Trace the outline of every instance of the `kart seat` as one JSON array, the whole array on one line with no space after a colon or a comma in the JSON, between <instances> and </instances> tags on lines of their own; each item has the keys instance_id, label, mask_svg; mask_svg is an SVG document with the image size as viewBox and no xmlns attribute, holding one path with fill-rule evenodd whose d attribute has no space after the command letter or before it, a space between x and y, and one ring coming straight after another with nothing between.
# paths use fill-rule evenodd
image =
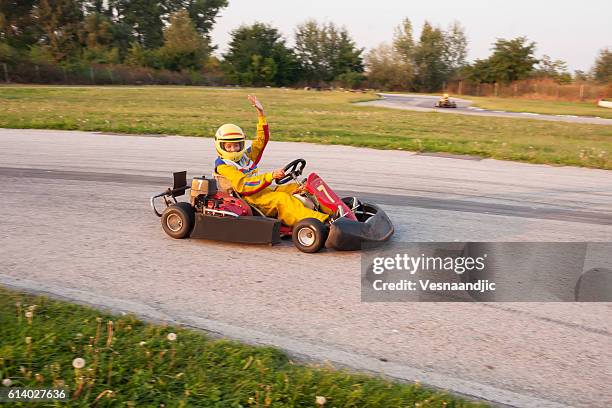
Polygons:
<instances>
[{"instance_id":1,"label":"kart seat","mask_svg":"<svg viewBox=\"0 0 612 408\"><path fill-rule=\"evenodd\" d=\"M239 193L234 190L229 180L223 176L217 173L212 173L217 183L218 190L226 193L231 194L243 200ZM266 216L261 210L254 206L249 204L253 212L261 216Z\"/></svg>"},{"instance_id":2,"label":"kart seat","mask_svg":"<svg viewBox=\"0 0 612 408\"><path fill-rule=\"evenodd\" d=\"M223 176L217 173L213 173L213 176L216 181L218 190L224 192L228 194L235 192L229 180Z\"/></svg>"}]
</instances>

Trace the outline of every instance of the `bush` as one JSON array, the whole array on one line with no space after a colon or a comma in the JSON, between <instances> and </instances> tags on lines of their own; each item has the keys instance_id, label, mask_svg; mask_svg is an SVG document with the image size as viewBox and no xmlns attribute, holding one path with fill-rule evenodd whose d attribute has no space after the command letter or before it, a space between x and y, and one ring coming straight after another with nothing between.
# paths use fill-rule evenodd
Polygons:
<instances>
[{"instance_id":1,"label":"bush","mask_svg":"<svg viewBox=\"0 0 612 408\"><path fill-rule=\"evenodd\" d=\"M362 83L365 79L364 75L358 72L352 71L348 71L344 73L337 76L335 82L337 82L339 86L346 88L354 89L359 88Z\"/></svg>"},{"instance_id":2,"label":"bush","mask_svg":"<svg viewBox=\"0 0 612 408\"><path fill-rule=\"evenodd\" d=\"M36 64L46 64L51 65L55 64L55 60L49 48L45 46L39 46L35 45L35 46L30 47L27 58L31 63Z\"/></svg>"},{"instance_id":3,"label":"bush","mask_svg":"<svg viewBox=\"0 0 612 408\"><path fill-rule=\"evenodd\" d=\"M10 63L16 58L17 54L16 50L9 45L5 43L0 42L0 62L5 63Z\"/></svg>"}]
</instances>

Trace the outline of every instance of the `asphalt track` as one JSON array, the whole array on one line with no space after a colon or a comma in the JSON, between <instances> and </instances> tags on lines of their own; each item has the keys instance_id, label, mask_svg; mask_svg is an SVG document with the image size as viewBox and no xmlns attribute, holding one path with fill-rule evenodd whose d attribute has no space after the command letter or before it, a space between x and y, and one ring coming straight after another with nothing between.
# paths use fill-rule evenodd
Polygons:
<instances>
[{"instance_id":1,"label":"asphalt track","mask_svg":"<svg viewBox=\"0 0 612 408\"><path fill-rule=\"evenodd\" d=\"M170 185L170 171L187 169L192 174L210 174L215 153L210 139L174 137L112 135L77 132L0 129L0 229L0 283L120 311L130 311L150 319L172 321L252 343L277 345L295 356L383 374L395 378L421 382L506 405L532 407L578 406L583 407L612 407L612 305L577 303L361 303L360 298L360 254L328 251L313 255L300 253L288 241L276 246L250 246L191 240L173 240L166 236L148 206L148 197ZM263 161L264 168L274 169L300 156L335 189L365 197L383 205L398 229L393 241L612 241L612 171L559 167L334 146L272 142Z\"/></svg>"},{"instance_id":2,"label":"asphalt track","mask_svg":"<svg viewBox=\"0 0 612 408\"><path fill-rule=\"evenodd\" d=\"M357 103L358 105L371 106L410 110L426 112L437 112L455 114L482 116L504 117L564 122L608 125L612 125L612 119L608 119L597 117L586 117L570 115L548 115L529 112L511 112L505 111L484 109L471 106L473 102L467 99L451 98L457 104L457 108L434 108L434 104L439 100L439 96L432 96L413 94L391 94L379 93L380 100Z\"/></svg>"}]
</instances>

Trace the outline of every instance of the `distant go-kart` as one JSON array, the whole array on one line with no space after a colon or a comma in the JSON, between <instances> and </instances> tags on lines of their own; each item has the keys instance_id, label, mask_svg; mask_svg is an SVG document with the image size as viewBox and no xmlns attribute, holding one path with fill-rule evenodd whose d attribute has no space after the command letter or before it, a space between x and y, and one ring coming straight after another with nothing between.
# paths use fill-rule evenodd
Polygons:
<instances>
[{"instance_id":1,"label":"distant go-kart","mask_svg":"<svg viewBox=\"0 0 612 408\"><path fill-rule=\"evenodd\" d=\"M456 108L457 106L455 102L450 100L448 97L443 97L438 100L434 106L434 107L439 108Z\"/></svg>"},{"instance_id":2,"label":"distant go-kart","mask_svg":"<svg viewBox=\"0 0 612 408\"><path fill-rule=\"evenodd\" d=\"M296 159L283 168L287 175L275 183L281 185L295 180L302 188L303 194L293 194L308 207L314 210L339 216L329 226L314 218L303 219L291 228L283 224L277 219L264 216L258 209L249 205L232 187L228 180L217 174L212 180L203 176L193 178L190 187L186 181L186 171L174 173L174 187L151 197L150 202L155 214L161 218L162 228L169 236L179 239L188 237L241 243L268 244L278 243L283 236L291 236L294 244L302 252L315 253L325 246L338 250L357 250L362 248L362 244L368 242L373 243L386 241L394 232L394 227L385 212L374 204L360 202L356 197L340 198L317 174L311 173L307 178L299 179L307 162L303 159ZM185 194L189 188L191 193L189 202L178 202L175 198ZM166 208L160 213L155 204L155 199L163 198Z\"/></svg>"}]
</instances>

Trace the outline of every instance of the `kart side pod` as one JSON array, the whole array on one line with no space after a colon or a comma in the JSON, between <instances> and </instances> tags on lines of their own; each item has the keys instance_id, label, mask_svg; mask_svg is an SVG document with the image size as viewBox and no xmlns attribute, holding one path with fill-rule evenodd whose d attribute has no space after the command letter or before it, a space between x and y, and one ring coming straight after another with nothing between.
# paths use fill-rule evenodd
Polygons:
<instances>
[{"instance_id":1,"label":"kart side pod","mask_svg":"<svg viewBox=\"0 0 612 408\"><path fill-rule=\"evenodd\" d=\"M274 244L280 242L280 221L272 218L257 216L225 217L212 216L198 213L195 216L195 224L190 236L191 238L206 239L230 242L254 244Z\"/></svg>"}]
</instances>

